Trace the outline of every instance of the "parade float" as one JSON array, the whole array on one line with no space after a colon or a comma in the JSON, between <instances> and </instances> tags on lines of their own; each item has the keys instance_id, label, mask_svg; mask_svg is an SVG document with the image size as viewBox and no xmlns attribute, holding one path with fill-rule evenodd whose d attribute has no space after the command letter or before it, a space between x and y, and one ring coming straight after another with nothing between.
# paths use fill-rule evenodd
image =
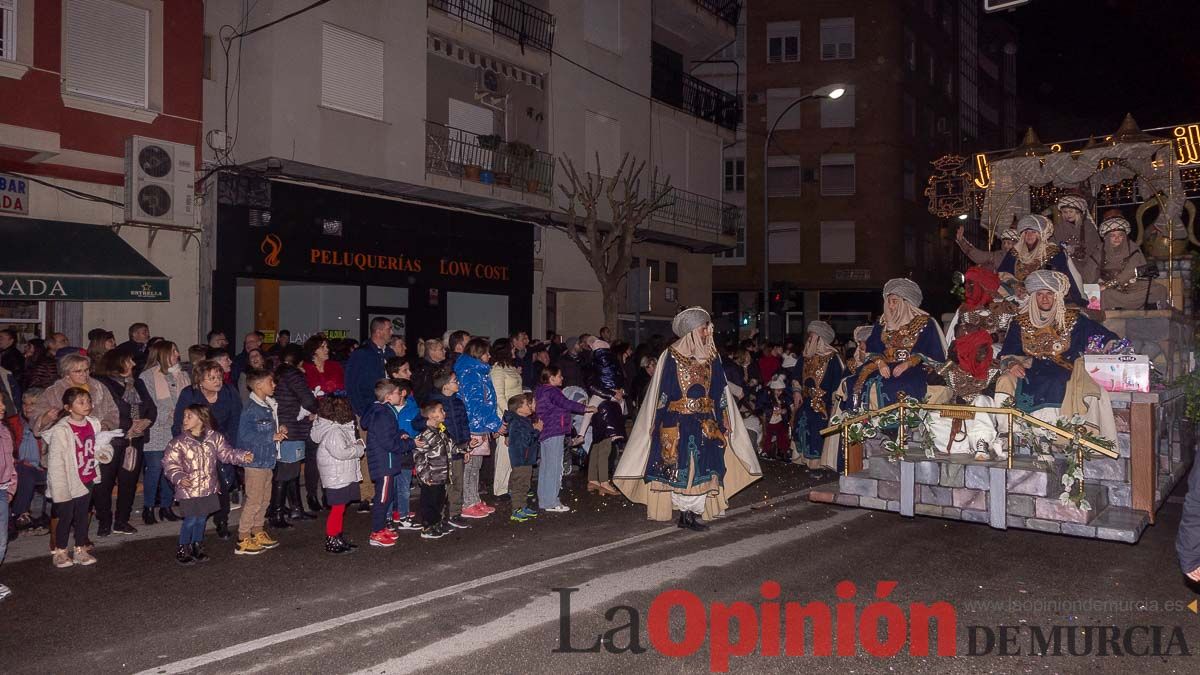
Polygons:
<instances>
[{"instance_id":1,"label":"parade float","mask_svg":"<svg viewBox=\"0 0 1200 675\"><path fill-rule=\"evenodd\" d=\"M1129 114L1114 134L1044 145L1031 128L1017 149L938 158L926 187L930 212L952 225L964 224L982 248L999 247L1000 233L1026 214L1042 214L1061 224L1058 199L1065 194L1083 195L1091 206L1091 224L1119 214L1133 226L1129 236L1146 254L1151 283L1164 287L1169 307L1103 311L1093 302L1086 312L1125 340L1127 354L1090 359L1115 363L1107 379L1089 365L1095 381L1107 389L1116 425L1116 439L1101 439L1074 419L1040 420L1017 409L936 404L902 397L876 409L851 409L833 417L823 434L841 438L845 468L835 491L813 491L812 500L915 516L922 515L987 524L996 529L1020 529L1135 543L1191 464L1196 444L1196 422L1200 415L1200 378L1196 377L1193 252L1200 244L1195 235L1196 199L1200 199L1200 124L1187 124L1142 132ZM1004 459L977 460L970 454L947 454L930 442L930 417L969 420L979 414L1002 420L1010 451Z\"/></svg>"}]
</instances>

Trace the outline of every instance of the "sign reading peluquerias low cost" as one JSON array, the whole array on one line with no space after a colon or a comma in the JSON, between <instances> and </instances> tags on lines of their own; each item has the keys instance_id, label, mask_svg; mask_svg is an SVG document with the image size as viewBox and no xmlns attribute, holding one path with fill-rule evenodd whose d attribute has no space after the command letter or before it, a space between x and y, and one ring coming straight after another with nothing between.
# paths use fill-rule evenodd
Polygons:
<instances>
[{"instance_id":1,"label":"sign reading peluquerias low cost","mask_svg":"<svg viewBox=\"0 0 1200 675\"><path fill-rule=\"evenodd\" d=\"M23 178L9 174L0 173L0 213L23 215L29 215L29 183Z\"/></svg>"}]
</instances>

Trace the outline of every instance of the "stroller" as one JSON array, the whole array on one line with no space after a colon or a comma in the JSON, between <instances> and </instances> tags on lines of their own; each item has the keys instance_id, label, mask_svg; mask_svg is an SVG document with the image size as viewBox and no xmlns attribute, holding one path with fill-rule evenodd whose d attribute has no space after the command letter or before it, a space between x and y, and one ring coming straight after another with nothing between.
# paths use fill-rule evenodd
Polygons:
<instances>
[{"instance_id":1,"label":"stroller","mask_svg":"<svg viewBox=\"0 0 1200 675\"><path fill-rule=\"evenodd\" d=\"M582 445L569 445L568 452L564 452L564 459L563 476L569 476L578 468L582 469L586 464L586 460L592 444L592 431L590 428L584 433ZM563 393L569 400L586 405L589 397L587 393L583 388L576 386L571 386L563 388ZM584 415L578 414L573 416L572 422L574 431L581 428ZM579 438L574 433L573 438Z\"/></svg>"}]
</instances>

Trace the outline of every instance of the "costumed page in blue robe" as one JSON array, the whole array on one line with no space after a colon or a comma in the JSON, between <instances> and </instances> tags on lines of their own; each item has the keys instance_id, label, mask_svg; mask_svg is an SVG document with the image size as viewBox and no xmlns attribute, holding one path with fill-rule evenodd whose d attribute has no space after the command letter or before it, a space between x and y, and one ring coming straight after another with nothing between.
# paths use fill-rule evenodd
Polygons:
<instances>
[{"instance_id":1,"label":"costumed page in blue robe","mask_svg":"<svg viewBox=\"0 0 1200 675\"><path fill-rule=\"evenodd\" d=\"M1020 410L1029 413L1045 408L1061 406L1075 361L1085 353L1089 338L1097 335L1104 336L1104 342L1118 339L1117 335L1077 310L1069 307L1066 311L1066 323L1070 334L1061 334L1055 326L1048 326L1042 329L1033 329L1023 314L1016 317L1010 325L1000 356L1033 356L1032 365L1026 369L1026 377L1018 379L1014 404ZM1026 351L1026 341L1029 341L1030 349ZM1054 348L1057 343L1061 351Z\"/></svg>"},{"instance_id":2,"label":"costumed page in blue robe","mask_svg":"<svg viewBox=\"0 0 1200 675\"><path fill-rule=\"evenodd\" d=\"M724 395L727 380L721 362L717 359L702 365L685 358L682 365L672 349L665 352L658 400L652 403L656 406L649 456L644 481L649 482L660 481L676 488L685 489L708 482L714 477L723 480L725 472L724 456L727 427L725 423L726 399ZM694 402L690 411L671 410L673 402L680 406L686 401Z\"/></svg>"},{"instance_id":3,"label":"costumed page in blue robe","mask_svg":"<svg viewBox=\"0 0 1200 675\"><path fill-rule=\"evenodd\" d=\"M1064 297L1065 304L1081 307L1086 307L1087 303L1075 282L1075 277L1070 272L1067 256L1060 248L1057 253L1050 257L1043 269L1053 270L1066 275L1070 283L1070 287ZM1017 256L1014 252L1010 251L997 268L997 273L1008 273L1016 277Z\"/></svg>"},{"instance_id":4,"label":"costumed page in blue robe","mask_svg":"<svg viewBox=\"0 0 1200 675\"><path fill-rule=\"evenodd\" d=\"M921 314L914 319L913 323L896 331L884 331L882 321L876 323L866 343L869 359L859 370L851 384L848 401L867 402L869 393L873 388L878 397L878 405L882 407L896 401L900 392L913 399L923 400L926 394L929 367L923 363L913 365L898 377L894 373L896 366L912 356L916 355L937 363L945 362L946 357L939 331L933 319L927 315ZM889 378L882 378L873 362L878 357L883 357L894 374ZM918 332L917 328L922 320L923 325Z\"/></svg>"},{"instance_id":5,"label":"costumed page in blue robe","mask_svg":"<svg viewBox=\"0 0 1200 675\"><path fill-rule=\"evenodd\" d=\"M827 425L831 410L833 395L845 375L845 366L840 357L835 352L826 355L811 357L797 364L793 371L795 378L800 384L804 398L797 416L794 431L797 451L807 459L819 459L822 454L824 439L819 432ZM817 365L805 374L804 362L817 359ZM820 382L813 379L812 374L820 374Z\"/></svg>"}]
</instances>

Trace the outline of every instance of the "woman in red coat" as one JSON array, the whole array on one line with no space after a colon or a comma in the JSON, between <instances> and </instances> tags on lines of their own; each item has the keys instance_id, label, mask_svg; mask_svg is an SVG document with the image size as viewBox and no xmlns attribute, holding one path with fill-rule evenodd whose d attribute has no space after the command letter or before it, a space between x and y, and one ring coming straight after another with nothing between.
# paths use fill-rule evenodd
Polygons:
<instances>
[{"instance_id":1,"label":"woman in red coat","mask_svg":"<svg viewBox=\"0 0 1200 675\"><path fill-rule=\"evenodd\" d=\"M345 396L345 381L344 372L340 364L330 359L330 352L328 340L322 335L318 334L308 339L304 345L306 359L303 368L308 386L317 397L338 393Z\"/></svg>"}]
</instances>

